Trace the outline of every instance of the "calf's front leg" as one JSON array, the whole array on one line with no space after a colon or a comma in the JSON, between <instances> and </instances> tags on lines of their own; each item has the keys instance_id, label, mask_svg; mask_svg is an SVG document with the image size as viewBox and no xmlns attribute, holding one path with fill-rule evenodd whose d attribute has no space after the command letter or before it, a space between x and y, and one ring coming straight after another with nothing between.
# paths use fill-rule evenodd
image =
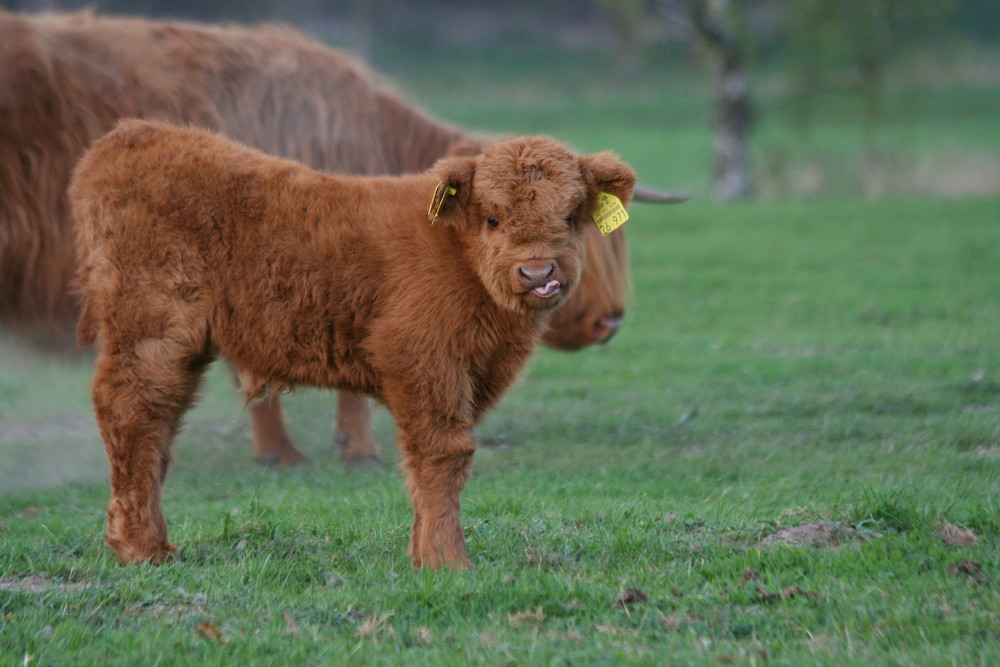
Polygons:
<instances>
[{"instance_id":1,"label":"calf's front leg","mask_svg":"<svg viewBox=\"0 0 1000 667\"><path fill-rule=\"evenodd\" d=\"M414 514L414 519L409 552L414 568L428 567L436 570L444 566L457 569L470 567L460 520L460 497L469 473L475 448L473 439L467 429L449 432L432 429L425 430L401 427L400 438L407 487L409 491Z\"/></svg>"}]
</instances>

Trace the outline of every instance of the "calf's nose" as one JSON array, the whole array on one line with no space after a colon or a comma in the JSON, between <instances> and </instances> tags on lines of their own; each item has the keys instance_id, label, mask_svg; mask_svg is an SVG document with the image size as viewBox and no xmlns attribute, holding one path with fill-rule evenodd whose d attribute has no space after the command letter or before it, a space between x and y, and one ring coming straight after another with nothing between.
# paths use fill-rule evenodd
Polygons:
<instances>
[{"instance_id":1,"label":"calf's nose","mask_svg":"<svg viewBox=\"0 0 1000 667\"><path fill-rule=\"evenodd\" d=\"M539 287L545 286L549 281L555 269L554 263L550 261L533 261L521 265L518 269L518 277L524 288L529 290Z\"/></svg>"}]
</instances>

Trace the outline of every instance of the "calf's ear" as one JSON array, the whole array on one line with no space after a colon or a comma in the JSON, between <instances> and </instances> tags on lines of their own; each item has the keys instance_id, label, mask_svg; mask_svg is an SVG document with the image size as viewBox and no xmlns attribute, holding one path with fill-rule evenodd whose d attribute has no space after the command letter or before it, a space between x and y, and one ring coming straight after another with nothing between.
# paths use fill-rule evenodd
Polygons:
<instances>
[{"instance_id":1,"label":"calf's ear","mask_svg":"<svg viewBox=\"0 0 1000 667\"><path fill-rule=\"evenodd\" d=\"M580 158L581 171L590 191L589 196L592 203L600 192L607 192L619 198L626 207L630 203L636 180L636 176L633 170L610 151L606 151L586 156Z\"/></svg>"},{"instance_id":2,"label":"calf's ear","mask_svg":"<svg viewBox=\"0 0 1000 667\"><path fill-rule=\"evenodd\" d=\"M440 160L431 170L439 180L431 197L428 209L428 216L432 224L462 224L470 200L472 182L475 171L476 160L468 157L451 157Z\"/></svg>"}]
</instances>

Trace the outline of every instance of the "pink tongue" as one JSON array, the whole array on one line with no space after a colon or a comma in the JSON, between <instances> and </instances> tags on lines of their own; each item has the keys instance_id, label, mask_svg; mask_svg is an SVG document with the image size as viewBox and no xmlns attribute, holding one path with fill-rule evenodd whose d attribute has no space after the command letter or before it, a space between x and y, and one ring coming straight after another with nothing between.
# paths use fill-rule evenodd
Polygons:
<instances>
[{"instance_id":1,"label":"pink tongue","mask_svg":"<svg viewBox=\"0 0 1000 667\"><path fill-rule=\"evenodd\" d=\"M545 298L558 294L561 290L560 283L556 280L551 280L543 287L538 287L532 290L538 296Z\"/></svg>"}]
</instances>

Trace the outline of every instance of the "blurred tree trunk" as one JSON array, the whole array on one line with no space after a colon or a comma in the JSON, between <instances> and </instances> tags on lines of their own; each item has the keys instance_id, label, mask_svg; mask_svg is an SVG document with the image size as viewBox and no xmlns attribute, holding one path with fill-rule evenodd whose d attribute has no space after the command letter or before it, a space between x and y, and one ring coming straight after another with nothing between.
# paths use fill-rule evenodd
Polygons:
<instances>
[{"instance_id":1,"label":"blurred tree trunk","mask_svg":"<svg viewBox=\"0 0 1000 667\"><path fill-rule=\"evenodd\" d=\"M734 17L733 3L729 0L689 0L688 7L691 22L698 39L710 56L714 73L714 87L711 119L713 130L715 169L715 188L717 197L724 201L749 199L753 193L751 170L747 147L748 139L754 121L744 45L739 33L739 23Z\"/></svg>"}]
</instances>

